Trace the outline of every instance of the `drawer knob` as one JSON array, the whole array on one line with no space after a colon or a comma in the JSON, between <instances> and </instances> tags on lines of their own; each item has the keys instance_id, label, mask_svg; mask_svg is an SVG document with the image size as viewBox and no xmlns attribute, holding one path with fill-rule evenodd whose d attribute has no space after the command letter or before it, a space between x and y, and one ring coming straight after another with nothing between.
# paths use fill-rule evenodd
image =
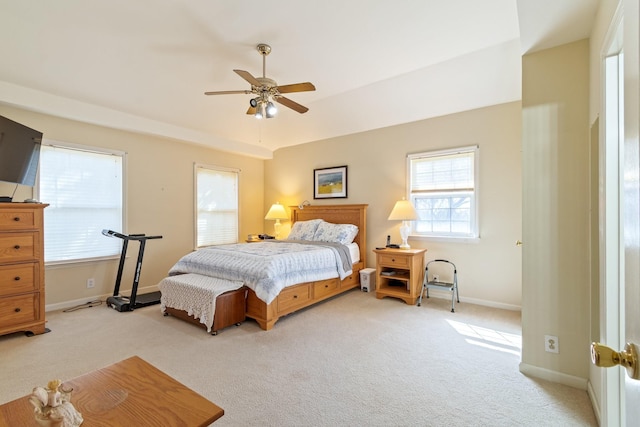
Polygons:
<instances>
[{"instance_id":1,"label":"drawer knob","mask_svg":"<svg viewBox=\"0 0 640 427\"><path fill-rule=\"evenodd\" d=\"M296 299L299 297L296 295L294 295L293 298Z\"/></svg>"},{"instance_id":2,"label":"drawer knob","mask_svg":"<svg viewBox=\"0 0 640 427\"><path fill-rule=\"evenodd\" d=\"M20 221L20 217L14 217L14 221L20 222L18 221Z\"/></svg>"},{"instance_id":3,"label":"drawer knob","mask_svg":"<svg viewBox=\"0 0 640 427\"><path fill-rule=\"evenodd\" d=\"M395 262L395 258L392 258L392 262Z\"/></svg>"},{"instance_id":4,"label":"drawer knob","mask_svg":"<svg viewBox=\"0 0 640 427\"><path fill-rule=\"evenodd\" d=\"M328 288L330 286L326 284L325 283L325 288Z\"/></svg>"},{"instance_id":5,"label":"drawer knob","mask_svg":"<svg viewBox=\"0 0 640 427\"><path fill-rule=\"evenodd\" d=\"M13 310L17 313L18 313L22 310L19 308L20 307L16 308Z\"/></svg>"},{"instance_id":6,"label":"drawer knob","mask_svg":"<svg viewBox=\"0 0 640 427\"><path fill-rule=\"evenodd\" d=\"M20 276L17 276L13 279L16 281L17 281L21 280Z\"/></svg>"},{"instance_id":7,"label":"drawer knob","mask_svg":"<svg viewBox=\"0 0 640 427\"><path fill-rule=\"evenodd\" d=\"M15 244L14 249L19 250L20 249L20 245L16 245Z\"/></svg>"}]
</instances>

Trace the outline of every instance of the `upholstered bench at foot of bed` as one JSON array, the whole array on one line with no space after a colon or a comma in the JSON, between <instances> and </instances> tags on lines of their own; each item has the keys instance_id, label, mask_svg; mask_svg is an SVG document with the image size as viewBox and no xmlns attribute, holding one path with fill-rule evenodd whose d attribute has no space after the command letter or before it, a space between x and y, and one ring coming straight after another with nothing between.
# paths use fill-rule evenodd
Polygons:
<instances>
[{"instance_id":1,"label":"upholstered bench at foot of bed","mask_svg":"<svg viewBox=\"0 0 640 427\"><path fill-rule=\"evenodd\" d=\"M194 274L184 274L168 277L162 280L158 286L161 292L161 309L165 316L170 315L205 328L214 336L218 331L233 324L238 325L246 319L246 296L247 288L240 282L215 278Z\"/></svg>"}]
</instances>

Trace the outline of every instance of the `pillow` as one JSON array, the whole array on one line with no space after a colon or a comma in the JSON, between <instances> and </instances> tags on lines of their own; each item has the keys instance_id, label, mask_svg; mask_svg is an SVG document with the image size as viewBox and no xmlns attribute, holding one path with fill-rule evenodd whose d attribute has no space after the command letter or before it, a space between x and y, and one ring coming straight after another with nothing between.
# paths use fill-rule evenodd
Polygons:
<instances>
[{"instance_id":1,"label":"pillow","mask_svg":"<svg viewBox=\"0 0 640 427\"><path fill-rule=\"evenodd\" d=\"M315 232L313 240L320 241L338 243L344 244L344 245L352 243L358 232L358 227L352 224L336 224L325 222L321 222Z\"/></svg>"},{"instance_id":2,"label":"pillow","mask_svg":"<svg viewBox=\"0 0 640 427\"><path fill-rule=\"evenodd\" d=\"M319 224L324 221L321 219L313 219L315 220L302 221L298 221L293 224L291 231L287 238L289 240L303 240L312 241Z\"/></svg>"}]
</instances>

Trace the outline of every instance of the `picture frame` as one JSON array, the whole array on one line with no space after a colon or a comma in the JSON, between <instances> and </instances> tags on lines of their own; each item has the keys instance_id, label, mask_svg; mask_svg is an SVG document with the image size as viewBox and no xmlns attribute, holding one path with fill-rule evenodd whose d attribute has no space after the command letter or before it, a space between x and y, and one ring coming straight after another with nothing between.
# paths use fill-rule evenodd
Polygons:
<instances>
[{"instance_id":1,"label":"picture frame","mask_svg":"<svg viewBox=\"0 0 640 427\"><path fill-rule=\"evenodd\" d=\"M347 198L348 192L348 186L347 165L339 166L326 168L314 169L314 199L343 198Z\"/></svg>"}]
</instances>

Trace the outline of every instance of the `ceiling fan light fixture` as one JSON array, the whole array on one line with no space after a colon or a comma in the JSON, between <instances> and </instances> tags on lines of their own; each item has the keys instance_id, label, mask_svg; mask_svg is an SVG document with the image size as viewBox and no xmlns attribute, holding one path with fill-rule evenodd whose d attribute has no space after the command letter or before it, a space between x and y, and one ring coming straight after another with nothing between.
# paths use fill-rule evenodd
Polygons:
<instances>
[{"instance_id":1,"label":"ceiling fan light fixture","mask_svg":"<svg viewBox=\"0 0 640 427\"><path fill-rule=\"evenodd\" d=\"M256 108L258 106L259 98L252 98L250 101L250 106L254 108Z\"/></svg>"},{"instance_id":2,"label":"ceiling fan light fixture","mask_svg":"<svg viewBox=\"0 0 640 427\"><path fill-rule=\"evenodd\" d=\"M255 118L257 119L261 119L266 116L265 102L259 100L259 101L256 102L256 109Z\"/></svg>"},{"instance_id":3,"label":"ceiling fan light fixture","mask_svg":"<svg viewBox=\"0 0 640 427\"><path fill-rule=\"evenodd\" d=\"M276 115L278 110L274 103L270 101L266 104L266 116L267 118L271 118L275 116Z\"/></svg>"}]
</instances>

